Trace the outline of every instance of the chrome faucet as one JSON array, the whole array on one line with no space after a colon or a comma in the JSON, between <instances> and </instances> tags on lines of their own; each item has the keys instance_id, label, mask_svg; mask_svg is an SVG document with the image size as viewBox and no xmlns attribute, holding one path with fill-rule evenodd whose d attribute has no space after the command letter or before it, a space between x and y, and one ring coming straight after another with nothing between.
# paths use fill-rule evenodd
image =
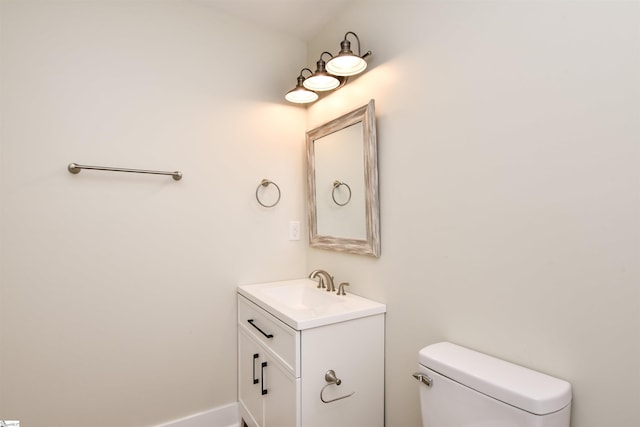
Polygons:
<instances>
[{"instance_id":1,"label":"chrome faucet","mask_svg":"<svg viewBox=\"0 0 640 427\"><path fill-rule=\"evenodd\" d=\"M333 277L327 272L323 270L315 270L310 273L309 278L315 279L317 277L319 280L318 288L325 288L326 286L328 292L335 292L335 286L333 281Z\"/></svg>"}]
</instances>

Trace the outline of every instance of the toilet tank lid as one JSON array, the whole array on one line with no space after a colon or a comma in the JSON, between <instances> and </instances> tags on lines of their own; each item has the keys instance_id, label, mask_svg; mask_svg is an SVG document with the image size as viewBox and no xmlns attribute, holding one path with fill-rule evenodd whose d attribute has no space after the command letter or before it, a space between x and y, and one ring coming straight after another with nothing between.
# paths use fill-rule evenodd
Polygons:
<instances>
[{"instance_id":1,"label":"toilet tank lid","mask_svg":"<svg viewBox=\"0 0 640 427\"><path fill-rule=\"evenodd\" d=\"M447 342L441 342L423 348L419 354L419 362L426 367L457 382L503 402L537 415L543 415L558 411L570 404L572 397L571 385L566 381L481 353Z\"/></svg>"}]
</instances>

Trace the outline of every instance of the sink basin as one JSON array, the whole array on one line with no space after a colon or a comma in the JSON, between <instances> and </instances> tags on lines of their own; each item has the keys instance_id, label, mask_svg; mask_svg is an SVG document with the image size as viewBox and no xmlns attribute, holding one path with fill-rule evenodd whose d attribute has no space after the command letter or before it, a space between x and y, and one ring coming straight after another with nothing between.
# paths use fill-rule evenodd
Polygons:
<instances>
[{"instance_id":1,"label":"sink basin","mask_svg":"<svg viewBox=\"0 0 640 427\"><path fill-rule=\"evenodd\" d=\"M238 293L258 305L296 330L301 330L354 319L386 312L386 305L349 293L347 287L347 295L339 296L334 292L328 292L324 289L318 289L316 281L308 279L291 280L238 286Z\"/></svg>"},{"instance_id":2,"label":"sink basin","mask_svg":"<svg viewBox=\"0 0 640 427\"><path fill-rule=\"evenodd\" d=\"M306 286L295 281L294 283L280 286L267 287L263 289L263 293L270 298L296 310L312 310L321 311L328 306L342 303L342 301L336 299L334 295L325 291L320 290L315 287Z\"/></svg>"}]
</instances>

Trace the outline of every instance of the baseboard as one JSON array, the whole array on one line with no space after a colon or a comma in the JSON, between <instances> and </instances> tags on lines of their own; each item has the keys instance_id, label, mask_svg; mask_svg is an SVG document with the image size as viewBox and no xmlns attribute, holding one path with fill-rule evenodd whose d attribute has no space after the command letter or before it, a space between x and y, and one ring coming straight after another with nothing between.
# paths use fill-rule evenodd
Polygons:
<instances>
[{"instance_id":1,"label":"baseboard","mask_svg":"<svg viewBox=\"0 0 640 427\"><path fill-rule=\"evenodd\" d=\"M239 415L238 402L233 403L195 414L176 420L161 424L155 427L240 427L240 417Z\"/></svg>"}]
</instances>

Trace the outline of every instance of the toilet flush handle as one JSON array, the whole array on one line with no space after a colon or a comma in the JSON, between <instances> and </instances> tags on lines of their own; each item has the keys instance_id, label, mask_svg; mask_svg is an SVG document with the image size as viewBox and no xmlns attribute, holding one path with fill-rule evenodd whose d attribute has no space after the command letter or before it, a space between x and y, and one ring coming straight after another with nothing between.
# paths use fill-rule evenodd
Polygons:
<instances>
[{"instance_id":1,"label":"toilet flush handle","mask_svg":"<svg viewBox=\"0 0 640 427\"><path fill-rule=\"evenodd\" d=\"M427 387L431 387L433 383L433 381L429 376L425 374L420 372L417 372L413 374L414 378L419 381L426 385Z\"/></svg>"}]
</instances>

